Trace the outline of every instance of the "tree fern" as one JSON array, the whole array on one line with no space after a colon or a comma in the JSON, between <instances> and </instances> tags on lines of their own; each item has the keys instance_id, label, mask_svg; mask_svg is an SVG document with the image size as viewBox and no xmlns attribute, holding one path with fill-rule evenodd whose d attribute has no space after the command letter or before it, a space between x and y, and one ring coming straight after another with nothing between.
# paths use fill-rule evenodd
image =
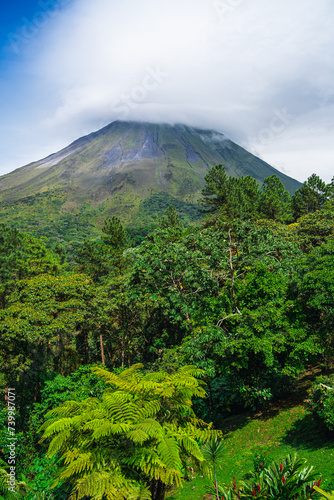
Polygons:
<instances>
[{"instance_id":1,"label":"tree fern","mask_svg":"<svg viewBox=\"0 0 334 500\"><path fill-rule=\"evenodd\" d=\"M157 401L150 401L146 403L141 407L140 406L137 410L137 415L139 419L142 419L152 417L157 414L160 410L161 409L161 405L160 401L156 400Z\"/></svg>"},{"instance_id":2,"label":"tree fern","mask_svg":"<svg viewBox=\"0 0 334 500\"><path fill-rule=\"evenodd\" d=\"M105 390L101 399L90 398L81 402L68 402L48 413L49 420L42 425L43 439L51 440L48 452L50 456L60 451L64 465L59 475L59 480L70 483L72 487L71 499L79 500L87 496L94 500L108 499L113 500L135 498L135 491L143 491L143 500L161 498L166 485L182 485L183 472L189 460L197 470L208 473L210 468L205 461L200 447L203 443L218 436L219 432L212 430L210 426L196 417L192 408L192 396L200 397L205 395L202 382L195 377L201 376L202 372L194 367L184 367L173 374L161 372L145 374L141 374L142 365L137 364L117 375L101 368L92 368L93 372L104 380L110 387ZM152 496L148 496L148 484Z\"/></svg>"},{"instance_id":3,"label":"tree fern","mask_svg":"<svg viewBox=\"0 0 334 500\"><path fill-rule=\"evenodd\" d=\"M117 421L121 420L123 422L130 422L135 418L138 408L136 404L131 402L132 398L131 395L118 391L112 394L108 394L104 396L103 401L105 406L108 410L109 416Z\"/></svg>"},{"instance_id":4,"label":"tree fern","mask_svg":"<svg viewBox=\"0 0 334 500\"><path fill-rule=\"evenodd\" d=\"M89 452L85 454L79 454L75 460L71 461L67 468L62 472L62 479L73 476L81 474L83 472L87 473L93 470L92 456Z\"/></svg>"},{"instance_id":5,"label":"tree fern","mask_svg":"<svg viewBox=\"0 0 334 500\"><path fill-rule=\"evenodd\" d=\"M66 430L66 431L56 435L52 440L49 447L48 453L50 457L53 457L63 446L65 442L66 444L71 435L71 431L70 430Z\"/></svg>"},{"instance_id":6,"label":"tree fern","mask_svg":"<svg viewBox=\"0 0 334 500\"><path fill-rule=\"evenodd\" d=\"M163 461L166 466L166 469L172 469L177 470L181 469L182 464L180 457L180 449L177 442L174 438L163 435L157 447L157 452Z\"/></svg>"}]
</instances>

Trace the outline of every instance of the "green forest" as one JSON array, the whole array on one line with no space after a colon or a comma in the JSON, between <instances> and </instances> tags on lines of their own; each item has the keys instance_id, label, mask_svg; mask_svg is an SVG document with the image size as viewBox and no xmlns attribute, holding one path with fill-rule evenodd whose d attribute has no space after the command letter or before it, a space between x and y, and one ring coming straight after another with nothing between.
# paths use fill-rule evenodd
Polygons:
<instances>
[{"instance_id":1,"label":"green forest","mask_svg":"<svg viewBox=\"0 0 334 500\"><path fill-rule=\"evenodd\" d=\"M170 206L148 234L128 231L117 217L108 218L96 239L82 239L74 245L36 237L3 223L0 228L0 385L0 499L53 500L123 500L281 499L334 498L334 402L334 180L327 185L315 173L291 196L275 174L264 180L262 187L251 177L229 177L221 164L208 171L199 205L202 216L185 221L176 204ZM281 428L296 436L280 449L263 438L272 414L271 441ZM292 406L301 393L302 403ZM307 441L312 440L312 453L308 451ZM258 421L259 414L269 416Z\"/></svg>"}]
</instances>

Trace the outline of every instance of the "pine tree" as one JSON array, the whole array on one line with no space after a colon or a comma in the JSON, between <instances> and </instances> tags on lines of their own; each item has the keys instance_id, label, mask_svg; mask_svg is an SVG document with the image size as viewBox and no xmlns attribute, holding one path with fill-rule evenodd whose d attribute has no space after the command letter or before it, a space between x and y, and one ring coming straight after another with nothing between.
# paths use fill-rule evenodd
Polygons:
<instances>
[{"instance_id":1,"label":"pine tree","mask_svg":"<svg viewBox=\"0 0 334 500\"><path fill-rule=\"evenodd\" d=\"M113 216L112 218L105 221L102 230L102 234L101 238L105 245L105 254L110 257L112 264L117 269L120 275L124 269L126 265L126 260L123 256L123 252L130 246L130 239L119 218Z\"/></svg>"},{"instance_id":2,"label":"pine tree","mask_svg":"<svg viewBox=\"0 0 334 500\"><path fill-rule=\"evenodd\" d=\"M183 228L183 226L179 216L174 206L172 205L171 204L165 212L159 224L160 228L164 229L172 227L173 228Z\"/></svg>"},{"instance_id":3,"label":"pine tree","mask_svg":"<svg viewBox=\"0 0 334 500\"><path fill-rule=\"evenodd\" d=\"M203 212L208 213L219 213L223 219L230 222L236 219L240 219L245 220L257 218L258 214L258 208L260 195L260 191L256 180L249 176L239 178L233 177L227 175L225 169L222 165L217 165L211 169L205 177L206 185L202 192L202 198L199 203L203 206Z\"/></svg>"},{"instance_id":4,"label":"pine tree","mask_svg":"<svg viewBox=\"0 0 334 500\"><path fill-rule=\"evenodd\" d=\"M78 266L78 271L86 274L90 276L96 284L97 283L104 279L103 278L107 277L110 270L110 263L103 251L103 244L100 242L90 241L86 239L83 244L79 248L75 256L75 260Z\"/></svg>"},{"instance_id":5,"label":"pine tree","mask_svg":"<svg viewBox=\"0 0 334 500\"><path fill-rule=\"evenodd\" d=\"M295 193L292 198L292 203L293 215L295 220L306 214L315 212L322 209L326 200L327 200L330 192L330 185L326 186L325 182L320 179L316 174L312 174Z\"/></svg>"},{"instance_id":6,"label":"pine tree","mask_svg":"<svg viewBox=\"0 0 334 500\"><path fill-rule=\"evenodd\" d=\"M209 213L216 212L227 203L229 195L229 178L226 173L225 168L220 164L210 169L210 170L204 179L205 179L206 185L202 191L202 198L200 202L204 212Z\"/></svg>"},{"instance_id":7,"label":"pine tree","mask_svg":"<svg viewBox=\"0 0 334 500\"><path fill-rule=\"evenodd\" d=\"M121 222L120 219L114 216L110 219L104 221L104 226L102 229L103 236L101 237L105 244L109 246L114 250L123 249L128 245L129 241L128 235Z\"/></svg>"},{"instance_id":8,"label":"pine tree","mask_svg":"<svg viewBox=\"0 0 334 500\"><path fill-rule=\"evenodd\" d=\"M288 222L291 218L291 206L290 195L279 178L275 175L272 175L264 180L262 191L260 198L260 211L265 218L271 219L280 222Z\"/></svg>"}]
</instances>

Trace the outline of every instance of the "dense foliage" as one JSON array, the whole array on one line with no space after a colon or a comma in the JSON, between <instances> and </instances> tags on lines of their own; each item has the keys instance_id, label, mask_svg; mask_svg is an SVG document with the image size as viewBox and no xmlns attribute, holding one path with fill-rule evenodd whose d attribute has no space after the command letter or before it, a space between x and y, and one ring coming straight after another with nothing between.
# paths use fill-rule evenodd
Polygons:
<instances>
[{"instance_id":1,"label":"dense foliage","mask_svg":"<svg viewBox=\"0 0 334 500\"><path fill-rule=\"evenodd\" d=\"M290 500L294 499L307 500L318 495L314 487L319 487L322 479L318 477L312 466L307 465L305 460L289 456L280 463L274 462L266 465L262 462L255 465L254 470L249 473L247 478L238 485L233 480L233 484L230 488L219 487L223 498L227 499L238 498L247 500L258 499L283 500Z\"/></svg>"},{"instance_id":2,"label":"dense foliage","mask_svg":"<svg viewBox=\"0 0 334 500\"><path fill-rule=\"evenodd\" d=\"M309 403L312 410L318 419L320 424L324 425L328 431L334 434L334 375L326 376L319 377L312 387L309 396L310 396Z\"/></svg>"},{"instance_id":3,"label":"dense foliage","mask_svg":"<svg viewBox=\"0 0 334 500\"><path fill-rule=\"evenodd\" d=\"M319 364L330 370L333 358L334 296L334 213L332 184L326 186L315 174L291 197L277 177L268 177L261 188L248 176L240 179L228 177L222 166L217 166L207 174L201 205L206 215L201 224L185 227L176 208L169 207L155 229L135 242L115 216L106 221L99 239L84 241L73 250L70 262L66 261L63 250L6 226L1 227L0 254L0 388L8 399L8 388L15 388L16 480L26 484L27 500L33 497L31 491L46 491L45 498L104 498L163 499L167 488L181 483L188 473L189 459L206 473L213 464L201 447L210 434L204 421L218 423L226 413L265 405L268 401L288 394L296 379L310 365ZM312 395L322 420L330 430L334 420L329 389L325 395L319 386ZM8 402L3 396L0 419L1 458L8 463ZM49 451L40 430L48 410L55 419L44 422L45 437L53 437ZM325 397L329 405L320 407Z\"/></svg>"}]
</instances>

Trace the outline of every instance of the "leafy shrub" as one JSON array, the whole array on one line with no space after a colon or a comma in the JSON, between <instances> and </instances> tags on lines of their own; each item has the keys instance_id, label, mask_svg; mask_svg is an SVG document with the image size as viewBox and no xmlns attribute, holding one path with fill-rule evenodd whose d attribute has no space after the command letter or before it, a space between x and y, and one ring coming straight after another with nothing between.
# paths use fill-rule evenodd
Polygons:
<instances>
[{"instance_id":1,"label":"leafy shrub","mask_svg":"<svg viewBox=\"0 0 334 500\"><path fill-rule=\"evenodd\" d=\"M322 495L324 495L320 498L325 498L329 500L334 500L334 493L333 491L330 493L321 489L316 486L315 485L315 490Z\"/></svg>"},{"instance_id":2,"label":"leafy shrub","mask_svg":"<svg viewBox=\"0 0 334 500\"><path fill-rule=\"evenodd\" d=\"M334 375L329 376L323 376L318 378L316 382L312 387L309 393L309 398L308 402L313 412L323 425L330 431L334 431Z\"/></svg>"},{"instance_id":3,"label":"leafy shrub","mask_svg":"<svg viewBox=\"0 0 334 500\"><path fill-rule=\"evenodd\" d=\"M316 494L315 488L321 485L321 479L315 472L313 466L308 466L305 460L299 459L295 456L288 455L285 459L280 461L280 463L274 461L267 468L263 462L259 464L254 462L254 471L246 475L247 479L242 481L237 485L234 478L232 487L220 489L225 499L239 498L253 500L254 498L258 499L277 500L291 500L297 498L300 500L308 500Z\"/></svg>"}]
</instances>

